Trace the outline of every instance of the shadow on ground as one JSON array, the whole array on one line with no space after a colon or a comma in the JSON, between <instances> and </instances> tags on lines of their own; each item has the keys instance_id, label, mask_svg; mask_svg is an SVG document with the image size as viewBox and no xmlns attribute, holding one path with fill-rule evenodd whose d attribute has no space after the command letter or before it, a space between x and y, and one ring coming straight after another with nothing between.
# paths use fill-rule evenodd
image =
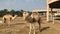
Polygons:
<instances>
[{"instance_id":1,"label":"shadow on ground","mask_svg":"<svg viewBox=\"0 0 60 34\"><path fill-rule=\"evenodd\" d=\"M41 32L48 29L49 28L51 27L44 27L39 31Z\"/></svg>"}]
</instances>

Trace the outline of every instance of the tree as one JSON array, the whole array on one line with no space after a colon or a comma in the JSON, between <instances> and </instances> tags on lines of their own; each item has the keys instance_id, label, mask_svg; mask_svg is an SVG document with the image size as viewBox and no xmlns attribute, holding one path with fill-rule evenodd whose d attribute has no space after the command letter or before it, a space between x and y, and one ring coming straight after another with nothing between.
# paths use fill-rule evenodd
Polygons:
<instances>
[{"instance_id":1,"label":"tree","mask_svg":"<svg viewBox=\"0 0 60 34\"><path fill-rule=\"evenodd\" d=\"M2 10L0 10L0 17L1 17L7 13L9 11L6 9Z\"/></svg>"},{"instance_id":2,"label":"tree","mask_svg":"<svg viewBox=\"0 0 60 34\"><path fill-rule=\"evenodd\" d=\"M21 17L22 17L22 12L20 11L16 11L15 14L16 14Z\"/></svg>"},{"instance_id":3,"label":"tree","mask_svg":"<svg viewBox=\"0 0 60 34\"><path fill-rule=\"evenodd\" d=\"M10 12L10 15L11 13L14 17L15 13L15 10L12 9Z\"/></svg>"},{"instance_id":4,"label":"tree","mask_svg":"<svg viewBox=\"0 0 60 34\"><path fill-rule=\"evenodd\" d=\"M8 12L8 10L6 9L3 10L6 12Z\"/></svg>"}]
</instances>

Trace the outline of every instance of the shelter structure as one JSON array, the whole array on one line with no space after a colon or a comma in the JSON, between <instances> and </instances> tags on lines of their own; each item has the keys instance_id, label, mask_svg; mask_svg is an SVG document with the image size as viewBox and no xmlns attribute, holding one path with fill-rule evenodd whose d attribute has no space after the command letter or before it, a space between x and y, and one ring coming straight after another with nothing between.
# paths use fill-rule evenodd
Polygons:
<instances>
[{"instance_id":1,"label":"shelter structure","mask_svg":"<svg viewBox=\"0 0 60 34\"><path fill-rule=\"evenodd\" d=\"M47 10L34 10L31 12L37 12L41 15L39 16L46 16L47 12ZM53 13L57 13L57 10L54 10ZM51 13L51 11L49 10L50 15Z\"/></svg>"},{"instance_id":2,"label":"shelter structure","mask_svg":"<svg viewBox=\"0 0 60 34\"><path fill-rule=\"evenodd\" d=\"M53 20L53 9L59 8L58 9L60 8L60 0L46 0L47 4L47 21L49 21L49 10L51 10L52 18Z\"/></svg>"}]
</instances>

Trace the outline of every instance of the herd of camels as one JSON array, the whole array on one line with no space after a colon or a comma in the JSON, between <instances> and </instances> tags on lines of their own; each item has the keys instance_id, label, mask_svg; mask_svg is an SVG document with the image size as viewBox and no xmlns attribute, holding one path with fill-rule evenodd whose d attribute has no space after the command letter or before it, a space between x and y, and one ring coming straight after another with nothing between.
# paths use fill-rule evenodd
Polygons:
<instances>
[{"instance_id":1,"label":"herd of camels","mask_svg":"<svg viewBox=\"0 0 60 34\"><path fill-rule=\"evenodd\" d=\"M41 18L37 12L32 12L34 13L30 14L27 12L23 12L23 18L26 22L27 20L27 23L30 23L29 29L30 27L29 34L31 34L32 32L32 28L33 30L33 32L35 34L35 24L33 23L38 23L39 27L38 29L40 30L41 26ZM3 23L12 23L10 21L15 19L17 16L18 15L13 16L10 14L8 13L4 15L3 18Z\"/></svg>"}]
</instances>

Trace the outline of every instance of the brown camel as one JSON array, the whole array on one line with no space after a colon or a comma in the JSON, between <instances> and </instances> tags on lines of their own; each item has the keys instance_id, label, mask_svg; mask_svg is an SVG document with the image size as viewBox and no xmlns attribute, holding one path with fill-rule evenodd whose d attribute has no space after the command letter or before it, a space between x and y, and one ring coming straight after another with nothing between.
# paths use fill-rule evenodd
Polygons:
<instances>
[{"instance_id":1,"label":"brown camel","mask_svg":"<svg viewBox=\"0 0 60 34\"><path fill-rule=\"evenodd\" d=\"M31 14L26 15L25 20L30 23L30 30L29 34L31 34L32 28L33 27L34 32L33 33L35 34L35 24L33 23L38 23L39 25L39 31L41 27L41 18L38 13L34 12L30 15Z\"/></svg>"},{"instance_id":2,"label":"brown camel","mask_svg":"<svg viewBox=\"0 0 60 34\"><path fill-rule=\"evenodd\" d=\"M9 23L10 25L11 20L14 20L17 16L16 14L14 17L10 14L8 13L4 15L3 18L3 23Z\"/></svg>"}]
</instances>

